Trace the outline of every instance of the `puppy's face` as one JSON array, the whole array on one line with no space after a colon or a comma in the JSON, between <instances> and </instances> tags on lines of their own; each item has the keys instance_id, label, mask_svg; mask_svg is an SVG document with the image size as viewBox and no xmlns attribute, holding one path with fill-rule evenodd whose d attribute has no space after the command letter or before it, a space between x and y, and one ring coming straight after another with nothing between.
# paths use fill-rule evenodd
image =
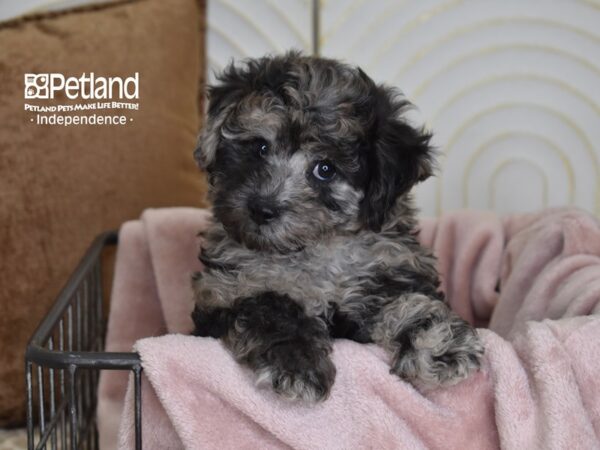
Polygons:
<instances>
[{"instance_id":1,"label":"puppy's face","mask_svg":"<svg viewBox=\"0 0 600 450\"><path fill-rule=\"evenodd\" d=\"M407 103L396 99L391 91L376 85L361 71L331 60L305 57L293 53L280 57L252 60L242 67L229 66L220 78L221 84L211 88L208 120L195 153L197 162L208 171L215 217L233 238L250 248L284 253L301 249L333 234L354 232L365 227L379 229L397 198L430 173L428 137L399 120L399 112Z\"/></svg>"}]
</instances>

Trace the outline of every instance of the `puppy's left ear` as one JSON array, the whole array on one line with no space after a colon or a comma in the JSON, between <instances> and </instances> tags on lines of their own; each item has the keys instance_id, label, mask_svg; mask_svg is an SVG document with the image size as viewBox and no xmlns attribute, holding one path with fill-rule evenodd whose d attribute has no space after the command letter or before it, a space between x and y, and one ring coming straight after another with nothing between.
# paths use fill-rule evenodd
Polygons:
<instances>
[{"instance_id":1,"label":"puppy's left ear","mask_svg":"<svg viewBox=\"0 0 600 450\"><path fill-rule=\"evenodd\" d=\"M374 127L371 137L370 147L367 152L368 178L364 198L361 205L361 216L366 226L375 231L379 231L398 198L408 192L416 183L425 180L434 173L434 151L430 145L431 135L422 129L417 129L402 118L402 113L412 105L393 89L372 84L375 101L375 114Z\"/></svg>"}]
</instances>

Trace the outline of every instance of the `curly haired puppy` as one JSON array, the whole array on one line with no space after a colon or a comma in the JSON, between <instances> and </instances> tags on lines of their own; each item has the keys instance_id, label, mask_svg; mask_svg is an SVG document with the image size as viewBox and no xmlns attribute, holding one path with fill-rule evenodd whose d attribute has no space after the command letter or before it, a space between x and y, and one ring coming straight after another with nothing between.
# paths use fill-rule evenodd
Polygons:
<instances>
[{"instance_id":1,"label":"curly haired puppy","mask_svg":"<svg viewBox=\"0 0 600 450\"><path fill-rule=\"evenodd\" d=\"M196 306L193 314L196 335L220 337L239 362L254 370L259 385L267 384L283 397L317 402L327 397L337 372L330 358L333 338L347 338L363 343L378 343L392 354L392 372L421 388L456 383L478 366L483 349L474 330L448 308L440 291L434 257L417 242L415 213L409 192L412 186L432 175L433 154L429 135L409 125L401 115L410 104L391 88L376 84L361 70L330 59L307 57L293 52L286 55L249 60L240 66L230 65L219 77L220 83L209 90L208 118L194 157L208 173L215 224L205 233L200 258L206 269L193 277Z\"/></svg>"}]
</instances>

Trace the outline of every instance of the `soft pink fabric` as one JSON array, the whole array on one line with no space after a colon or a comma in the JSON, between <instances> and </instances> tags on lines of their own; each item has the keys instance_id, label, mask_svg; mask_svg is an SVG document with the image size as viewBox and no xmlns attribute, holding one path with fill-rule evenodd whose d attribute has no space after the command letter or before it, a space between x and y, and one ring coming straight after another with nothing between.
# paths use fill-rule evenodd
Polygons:
<instances>
[{"instance_id":1,"label":"soft pink fabric","mask_svg":"<svg viewBox=\"0 0 600 450\"><path fill-rule=\"evenodd\" d=\"M143 402L143 440L145 449L301 448L305 449L400 448L432 448L583 449L600 448L600 224L594 218L578 210L549 210L542 213L501 218L489 213L464 211L422 221L421 241L437 254L444 289L453 308L476 325L490 328L478 330L486 348L483 369L458 385L423 394L389 373L388 358L379 347L340 340L335 342L333 356L338 376L329 400L313 407L282 401L271 392L254 388L252 373L237 364L217 340L169 333L186 333L192 328L190 273L198 269L196 233L207 225L209 218L207 211L187 209L146 210L140 221L126 223L121 230L107 342L108 350L127 351L135 344L144 365ZM99 421L102 448L132 448L133 433L132 390L127 391L127 374L104 372L100 388Z\"/></svg>"}]
</instances>

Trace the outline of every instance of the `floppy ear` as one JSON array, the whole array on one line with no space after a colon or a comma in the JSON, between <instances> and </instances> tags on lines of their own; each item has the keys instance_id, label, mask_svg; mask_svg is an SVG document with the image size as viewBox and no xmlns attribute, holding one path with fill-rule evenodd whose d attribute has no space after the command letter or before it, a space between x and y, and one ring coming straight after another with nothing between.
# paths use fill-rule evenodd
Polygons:
<instances>
[{"instance_id":1,"label":"floppy ear","mask_svg":"<svg viewBox=\"0 0 600 450\"><path fill-rule=\"evenodd\" d=\"M209 172L211 172L212 165L215 161L217 149L220 139L220 130L223 123L227 117L229 109L224 109L218 115L213 115L209 112L205 120L204 127L199 136L196 147L193 154L198 167Z\"/></svg>"},{"instance_id":2,"label":"floppy ear","mask_svg":"<svg viewBox=\"0 0 600 450\"><path fill-rule=\"evenodd\" d=\"M255 69L256 60L248 60L245 66L238 67L232 62L217 76L218 84L208 87L208 109L204 127L198 139L197 145L194 151L194 157L199 167L210 172L215 159L220 139L220 130L230 111L245 94L251 85L251 69Z\"/></svg>"},{"instance_id":3,"label":"floppy ear","mask_svg":"<svg viewBox=\"0 0 600 450\"><path fill-rule=\"evenodd\" d=\"M394 90L386 87L372 85L375 98L375 116L374 127L369 148L366 155L368 169L367 184L361 206L361 216L366 226L375 231L380 231L389 211L395 204L398 197L406 193L418 182L426 179L433 174L433 162L434 152L430 145L431 135L422 129L417 129L402 119L401 115L404 110L410 107L410 103L404 99Z\"/></svg>"}]
</instances>

